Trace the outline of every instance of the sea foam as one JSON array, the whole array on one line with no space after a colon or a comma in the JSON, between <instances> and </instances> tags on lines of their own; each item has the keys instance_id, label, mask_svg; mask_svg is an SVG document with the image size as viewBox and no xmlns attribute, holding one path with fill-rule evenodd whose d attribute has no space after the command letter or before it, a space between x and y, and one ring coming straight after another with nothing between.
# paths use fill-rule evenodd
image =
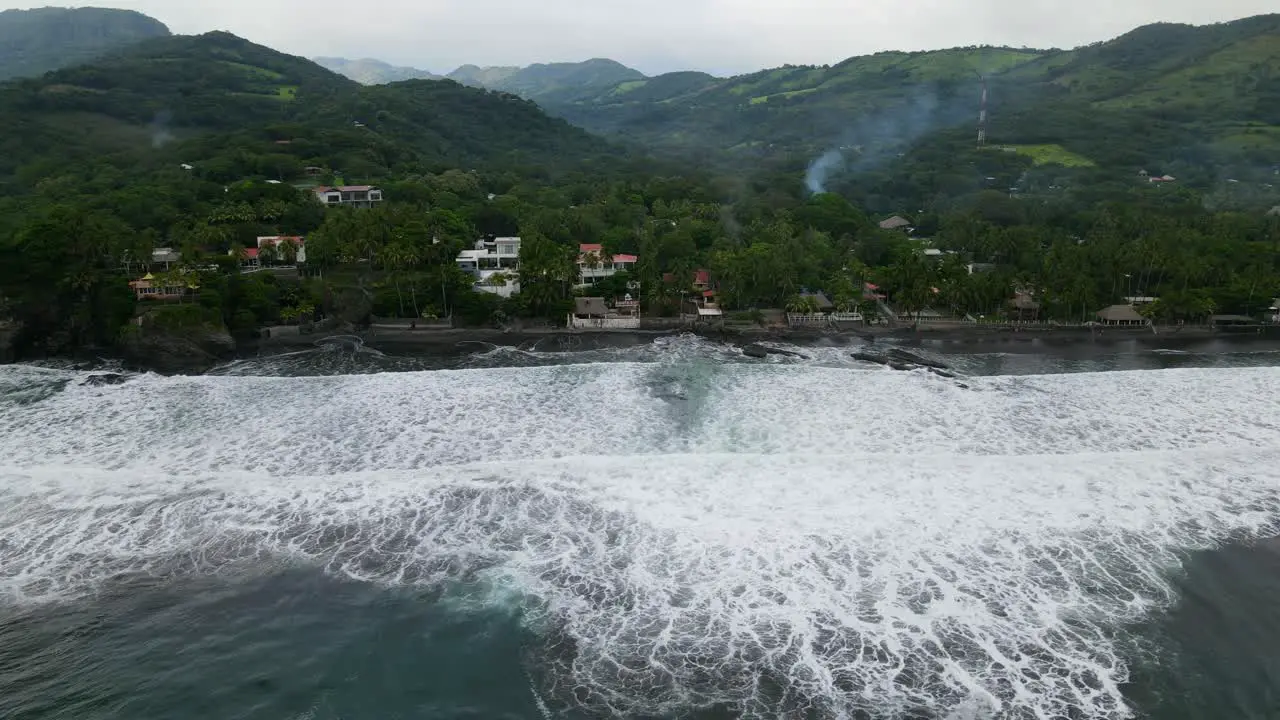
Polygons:
<instances>
[{"instance_id":1,"label":"sea foam","mask_svg":"<svg viewBox=\"0 0 1280 720\"><path fill-rule=\"evenodd\" d=\"M432 586L477 579L521 597L546 638L544 695L550 704L584 703L602 713L662 713L723 702L759 718L809 708L819 717L1124 717L1125 646L1120 629L1175 601L1169 581L1186 551L1273 534L1280 515L1280 371L1275 367L974 378L967 389L928 375L785 364L745 365L679 355L672 361L304 378L136 378L123 385L89 389L70 382L53 394L16 399L20 387L65 381L61 371L0 370L0 600L20 603L67 602L122 576L231 572L268 563L302 563L362 582Z\"/></svg>"}]
</instances>

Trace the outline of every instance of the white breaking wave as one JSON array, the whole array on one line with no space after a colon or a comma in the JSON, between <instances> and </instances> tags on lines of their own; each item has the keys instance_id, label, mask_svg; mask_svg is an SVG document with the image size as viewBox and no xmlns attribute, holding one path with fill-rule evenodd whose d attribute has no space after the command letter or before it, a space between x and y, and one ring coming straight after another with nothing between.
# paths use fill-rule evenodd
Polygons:
<instances>
[{"instance_id":1,"label":"white breaking wave","mask_svg":"<svg viewBox=\"0 0 1280 720\"><path fill-rule=\"evenodd\" d=\"M549 697L575 697L604 711L662 713L717 702L738 703L749 716L774 717L781 708L811 708L826 717L1123 717L1126 672L1117 630L1172 601L1168 579L1185 551L1276 533L1280 506L1280 369L1185 370L974 379L969 390L931 375L785 365L728 365L686 358L671 363L615 364L313 378L136 378L123 385L21 395L15 388L65 382L72 373L0 368L0 597L16 603L75 598L120 575L219 572L253 562L302 562L366 582L429 585L479 578L530 597L549 621L548 662L560 668Z\"/></svg>"}]
</instances>

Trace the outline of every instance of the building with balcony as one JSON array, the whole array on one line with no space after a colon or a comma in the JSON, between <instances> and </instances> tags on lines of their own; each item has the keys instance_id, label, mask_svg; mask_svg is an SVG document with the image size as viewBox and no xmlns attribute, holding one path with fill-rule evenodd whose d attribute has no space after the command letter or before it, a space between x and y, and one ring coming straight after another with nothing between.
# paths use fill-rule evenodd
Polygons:
<instances>
[{"instance_id":1,"label":"building with balcony","mask_svg":"<svg viewBox=\"0 0 1280 720\"><path fill-rule=\"evenodd\" d=\"M592 286L601 280L614 276L619 272L634 272L638 256L623 254L611 255L605 252L601 244L581 244L579 257L577 263L579 274L578 287Z\"/></svg>"},{"instance_id":2,"label":"building with balcony","mask_svg":"<svg viewBox=\"0 0 1280 720\"><path fill-rule=\"evenodd\" d=\"M383 201L382 191L374 186L339 186L333 187L321 186L315 187L313 191L318 200L327 207L347 207L370 208Z\"/></svg>"},{"instance_id":3,"label":"building with balcony","mask_svg":"<svg viewBox=\"0 0 1280 720\"><path fill-rule=\"evenodd\" d=\"M459 268L473 275L476 279L474 287L477 291L486 292L508 298L519 292L519 258L521 241L519 237L483 238L476 242L472 249L460 252L456 259L456 263Z\"/></svg>"}]
</instances>

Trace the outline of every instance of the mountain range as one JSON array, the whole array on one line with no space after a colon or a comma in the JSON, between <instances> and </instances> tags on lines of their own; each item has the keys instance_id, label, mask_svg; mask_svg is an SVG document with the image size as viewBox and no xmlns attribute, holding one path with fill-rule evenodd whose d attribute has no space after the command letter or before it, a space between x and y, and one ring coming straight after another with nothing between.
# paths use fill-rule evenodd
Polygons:
<instances>
[{"instance_id":1,"label":"mountain range","mask_svg":"<svg viewBox=\"0 0 1280 720\"><path fill-rule=\"evenodd\" d=\"M1269 168L1280 160L1280 15L1266 15L1201 27L1165 23L1145 26L1112 40L1069 50L973 47L923 52L885 52L822 66L785 66L724 79L700 72L677 72L650 77L611 60L517 67L462 67L447 76L457 82L517 94L589 131L657 150L755 159L785 151L818 154L835 148L856 161L893 155L927 136L965 124L974 138L984 83L989 94L987 140L1045 163L1175 167L1189 163L1250 164Z\"/></svg>"},{"instance_id":2,"label":"mountain range","mask_svg":"<svg viewBox=\"0 0 1280 720\"><path fill-rule=\"evenodd\" d=\"M987 90L986 148L1021 158L1035 167L1142 169L1202 184L1274 176L1280 155L1280 14L1200 27L1171 24L1147 25L1112 40L1070 50L974 47L921 52L885 52L821 66L785 66L724 79L700 72L676 72L651 77L609 59L512 67L461 66L445 77L371 60L305 59L283 55L222 33L172 38L163 26L133 12L52 10L0 13L0 38L42 22L44 59L35 64L29 56L0 65L0 71L29 75L52 63L68 68L6 88L0 110L35 134L66 133L63 148L126 145L158 124L176 138L214 129L228 131L263 122L360 124L389 144L375 161L346 157L342 165L386 171L393 155L472 162L499 157L552 160L551 147L603 148L605 143L548 116L640 150L712 166L811 163L810 174L935 172L940 162L989 164L987 156L975 156L980 99ZM13 150L0 164L13 171L31 157L33 147L13 135L0 142ZM156 36L131 45L127 37Z\"/></svg>"}]
</instances>

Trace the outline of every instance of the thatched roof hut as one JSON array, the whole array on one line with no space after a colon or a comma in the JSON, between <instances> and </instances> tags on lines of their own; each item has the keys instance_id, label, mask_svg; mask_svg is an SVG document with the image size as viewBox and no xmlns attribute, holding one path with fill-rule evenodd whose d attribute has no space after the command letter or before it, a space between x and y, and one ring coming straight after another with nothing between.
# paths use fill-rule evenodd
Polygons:
<instances>
[{"instance_id":1,"label":"thatched roof hut","mask_svg":"<svg viewBox=\"0 0 1280 720\"><path fill-rule=\"evenodd\" d=\"M1095 314L1101 322L1108 324L1122 325L1143 324L1148 321L1131 305L1123 304L1108 306Z\"/></svg>"}]
</instances>

